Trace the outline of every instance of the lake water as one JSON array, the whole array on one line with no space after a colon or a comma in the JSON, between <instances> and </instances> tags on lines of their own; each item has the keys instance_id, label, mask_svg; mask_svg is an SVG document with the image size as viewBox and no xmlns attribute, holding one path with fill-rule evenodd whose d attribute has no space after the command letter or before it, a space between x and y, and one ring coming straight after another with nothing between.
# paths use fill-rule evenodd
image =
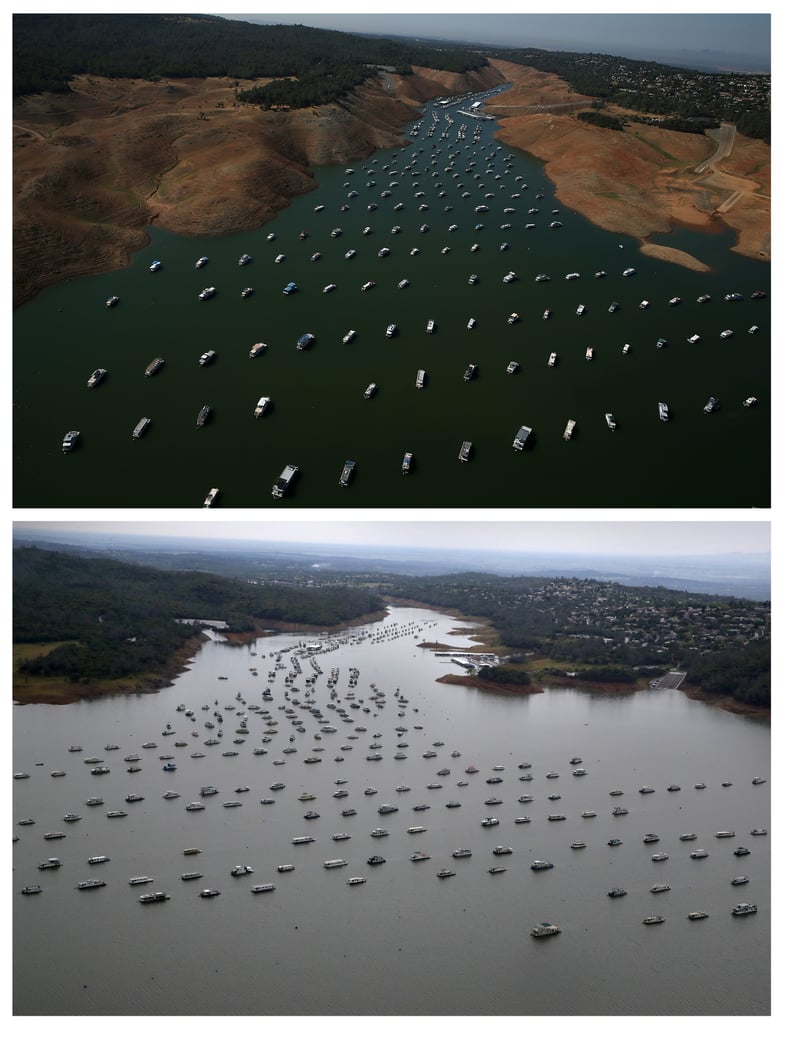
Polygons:
<instances>
[{"instance_id":1,"label":"lake water","mask_svg":"<svg viewBox=\"0 0 792 1038\"><path fill-rule=\"evenodd\" d=\"M263 229L214 240L185 239L151 227L151 245L134 256L128 269L51 287L16 313L14 324L14 504L19 507L198 507L211 486L220 488L217 505L232 507L678 507L769 507L770 305L750 298L755 290L769 291L770 266L730 252L731 235L676 231L661 242L693 252L713 268L702 274L641 256L636 241L600 230L558 203L540 162L493 139L497 124L441 113L435 133L430 109L405 149L384 151L352 166L316 169L317 190L295 201ZM287 462L299 465L299 476L285 501L274 501L270 488ZM522 424L534 430L527 450L514 452L511 441ZM81 432L79 448L64 457L60 442L70 428ZM350 486L338 486L347 459L358 463ZM131 432L143 415L152 420L145 437L133 441ZM214 408L211 422L197 429L196 416L205 403ZM257 421L253 410L261 396L271 397L270 411ZM166 362L156 376L144 378L144 368L157 356ZM85 381L100 366L109 374L91 391ZM310 350L295 349L305 331L317 337ZM474 444L469 464L457 460L465 440ZM413 472L402 477L402 456L413 452ZM197 295L207 285L218 289L214 298L200 302ZM669 404L671 421L658 421L659 401ZM199 367L200 354L213 349L215 364ZM577 423L571 443L562 438L569 418ZM721 402L717 414L702 410L712 395ZM259 341L268 348L253 360L248 351ZM479 366L475 379L462 378L469 363ZM416 389L417 370L427 372L424 389ZM366 401L363 390L374 381L379 391ZM281 290L292 280L299 289L289 297ZM511 359L520 363L518 374L505 373ZM193 265L202 253L210 260L201 270ZM113 294L121 300L112 310L103 304ZM617 420L615 433L605 423L606 412Z\"/></svg>"},{"instance_id":2,"label":"lake water","mask_svg":"<svg viewBox=\"0 0 792 1038\"><path fill-rule=\"evenodd\" d=\"M335 638L318 638L322 651L307 652L305 636L279 635L242 647L207 641L185 673L159 694L125 696L71 705L14 707L14 771L30 775L13 783L15 822L30 817L36 825L14 827L14 1012L19 1016L74 1015L765 1015L770 1009L770 836L751 836L750 829L770 826L770 784L753 785L753 776L769 777L770 725L693 702L677 691L603 696L568 687L520 698L434 680L459 667L418 644L434 638L463 649L469 642L452 618L429 610L394 608L386 619ZM561 936L534 941L529 928L545 920L561 926ZM730 908L743 900L759 905L753 916L733 917ZM76 891L76 883L97 876L107 881L100 890ZM170 894L164 904L139 904L146 890ZM62 868L38 872L37 864L53 854L62 858ZM110 773L92 776L89 757L102 758ZM694 923L686 917L691 910L706 910L710 917ZM659 912L665 924L645 927L641 920ZM136 874L153 877L147 887L127 884ZM551 871L531 871L537 858L554 863ZM251 894L252 885L272 882L274 892ZM235 865L251 865L252 875L231 877ZM45 831L67 831L63 840L43 841ZM21 896L27 884L41 884L41 895ZM323 862L337 857L349 865L325 870ZM201 900L201 888L217 888L221 896ZM606 896L617 885L629 892L619 900ZM738 873L750 877L747 887L730 885ZM500 818L497 828L480 826L487 815ZM493 856L498 844L513 848L512 855ZM415 849L427 852L431 860L410 861ZM688 857L698 847L710 852L702 861ZM718 830L735 830L734 839L715 839ZM473 851L467 859L450 856L462 846ZM372 853L387 858L383 865L366 864ZM203 873L198 881L179 878L192 869ZM204 802L205 811L185 811L191 801ZM215 797L199 793L209 783L219 788ZM366 885L348 886L350 876L366 877ZM376 826L390 831L383 839L369 835ZM301 834L315 837L311 844L292 844ZM94 855L109 855L105 864L86 863ZM502 875L487 872L496 863L508 866ZM587 774L573 776L575 756ZM177 770L162 771L168 755ZM382 816L383 803L400 809ZM63 822L70 810L83 819ZM456 874L439 880L443 866Z\"/></svg>"}]
</instances>

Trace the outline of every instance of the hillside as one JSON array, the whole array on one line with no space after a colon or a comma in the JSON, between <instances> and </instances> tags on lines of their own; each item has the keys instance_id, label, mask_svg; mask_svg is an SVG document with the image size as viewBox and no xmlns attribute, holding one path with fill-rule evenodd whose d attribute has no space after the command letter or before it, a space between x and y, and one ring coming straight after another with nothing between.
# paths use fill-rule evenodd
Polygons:
<instances>
[{"instance_id":1,"label":"hillside","mask_svg":"<svg viewBox=\"0 0 792 1038\"><path fill-rule=\"evenodd\" d=\"M198 571L171 571L33 548L15 549L13 557L13 637L15 648L23 647L14 678L13 694L16 701L64 701L109 690L154 689L166 683L196 648L200 627L176 622L178 618L199 618L226 621L231 633L246 639L265 629L286 625L292 629L328 629L363 619L383 610L382 599L364 589L341 587L319 589L295 587L282 582L262 583L230 579Z\"/></svg>"},{"instance_id":2,"label":"hillside","mask_svg":"<svg viewBox=\"0 0 792 1038\"><path fill-rule=\"evenodd\" d=\"M385 72L356 88L343 102L289 111L267 111L235 101L238 88L253 85L229 77L152 81L76 76L68 94L38 94L19 99L14 106L14 305L30 300L42 287L70 278L124 267L130 254L146 245L146 227L154 223L180 235L207 237L226 235L262 226L295 197L315 189L311 165L357 161L379 148L396 148L406 143L401 130L423 102L446 93L485 88L503 81L498 71L487 67L479 73L440 73L429 70L401 77Z\"/></svg>"},{"instance_id":3,"label":"hillside","mask_svg":"<svg viewBox=\"0 0 792 1038\"><path fill-rule=\"evenodd\" d=\"M32 299L42 287L76 277L121 268L147 243L146 229L153 223L182 236L217 237L262 227L295 198L316 188L313 165L356 162L378 150L404 146L403 126L431 99L512 84L491 102L503 142L541 158L562 202L608 230L643 239L646 253L696 269L703 267L696 258L645 240L682 224L704 231L728 227L737 233L736 252L762 260L770 257L770 147L762 141L736 134L729 154L700 170L716 151L716 141L702 134L676 132L610 103L607 113L624 123L620 132L578 120L573 105L585 107L599 99L576 91L558 74L477 50L353 36L303 27L259 26L204 16L42 16L14 17L13 189L14 193L14 306Z\"/></svg>"}]
</instances>

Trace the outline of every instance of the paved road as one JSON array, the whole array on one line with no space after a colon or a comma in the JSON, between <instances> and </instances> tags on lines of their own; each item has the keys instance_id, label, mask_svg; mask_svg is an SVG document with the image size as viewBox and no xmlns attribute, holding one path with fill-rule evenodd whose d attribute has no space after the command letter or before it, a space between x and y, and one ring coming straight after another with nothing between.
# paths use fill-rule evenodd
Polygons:
<instances>
[{"instance_id":1,"label":"paved road","mask_svg":"<svg viewBox=\"0 0 792 1038\"><path fill-rule=\"evenodd\" d=\"M680 687L686 676L686 672L676 671L670 671L659 680L657 686L655 686L658 690L677 689Z\"/></svg>"},{"instance_id":2,"label":"paved road","mask_svg":"<svg viewBox=\"0 0 792 1038\"><path fill-rule=\"evenodd\" d=\"M713 131L708 135L718 142L716 150L712 156L696 167L695 172L702 173L709 168L714 170L716 163L730 155L732 151L734 143L736 131L736 126L732 124L723 123L717 130Z\"/></svg>"}]
</instances>

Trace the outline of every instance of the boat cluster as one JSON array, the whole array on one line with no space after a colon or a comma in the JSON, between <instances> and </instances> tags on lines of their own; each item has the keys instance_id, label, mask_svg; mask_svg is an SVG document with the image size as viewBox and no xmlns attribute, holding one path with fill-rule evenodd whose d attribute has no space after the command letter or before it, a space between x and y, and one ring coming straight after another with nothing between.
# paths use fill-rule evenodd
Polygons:
<instances>
[{"instance_id":1,"label":"boat cluster","mask_svg":"<svg viewBox=\"0 0 792 1038\"><path fill-rule=\"evenodd\" d=\"M136 749L108 742L101 751L81 757L86 776L98 776L123 767L141 785L124 796L124 807L105 811L108 819L128 818L140 830L137 804L155 795L189 812L202 812L194 832L210 843L217 859L217 811L242 809L247 847L256 815L279 803L279 818L293 804L293 834L281 845L270 836L249 860L226 868L235 881L266 869L282 875L320 868L339 872L350 886L360 886L390 862L435 862L437 879L451 879L462 864L469 877L483 856L485 875L553 873L554 861L536 857L536 849L549 839L549 829L570 820L569 809L557 809L580 790L620 801L610 812L616 826L628 812L624 789L597 790L597 769L577 755L542 776L535 775L532 762L480 764L457 748L446 749L444 737L432 737L416 716L421 711L399 687L386 692L372 681L366 693L359 688L360 671L349 666L345 687L341 667L323 667L324 659L345 646L399 641L429 648L432 623L411 621L296 643L265 658L250 650L249 681L255 684L261 667L269 682L255 693L238 691L231 699L177 704L159 739L149 738ZM582 861L599 846L617 868L628 836L616 837L597 818L606 811L602 802L579 813L578 830L571 842L569 863ZM486 830L512 823L516 839L483 846L480 839L443 847L445 822L434 833L430 813L439 809L455 813ZM129 886L156 884L164 889L139 897L142 904L168 901L174 894L166 886L178 877L183 884L209 880L198 896L211 899L222 893L215 864L206 876L202 869L158 875L134 875L125 881ZM217 784L191 778L190 767L209 755L233 760L245 752L261 762L252 772L249 763ZM86 860L103 874L78 880L78 890L97 890L108 884L110 854L95 854ZM399 763L402 780L390 791L376 777L385 750ZM651 802L656 787L644 783L633 790L634 804ZM158 790L157 774L183 776L179 789ZM104 797L93 790L83 803L90 813L106 805ZM366 777L359 785L343 767L347 760L363 768ZM61 869L66 859L50 857L37 863L41 871ZM68 825L81 831L82 813L73 809L62 817ZM276 891L266 876L249 887L254 894ZM359 851L341 859L327 852L342 843ZM646 855L650 867L673 856L662 850ZM735 830L717 830L711 835L720 843L736 836ZM661 843L660 834L648 831L641 839L647 845ZM671 889L669 883L656 883L648 889L657 895ZM43 839L66 839L64 831L46 831ZM703 846L688 854L694 860L710 856ZM317 821L327 815L340 821L320 828ZM681 833L678 840L700 842L696 833ZM68 771L60 766L49 773L60 781ZM626 896L626 887L609 890L611 898ZM671 782L666 794L676 796L683 787ZM200 855L203 848L191 845L183 855ZM747 884L749 876L734 876L733 886ZM35 818L20 818L19 826L36 826ZM764 836L768 830L757 825L749 835ZM738 846L734 856L750 855L749 847ZM82 745L72 744L69 753L84 754ZM756 775L750 783L761 787L765 779ZM29 884L22 892L29 894L42 884ZM425 788L420 794L411 792L416 781ZM384 721L391 718L390 734L385 734ZM696 782L695 790L705 790L708 783ZM377 849L359 847L375 840ZM545 798L549 808L535 810Z\"/></svg>"}]
</instances>

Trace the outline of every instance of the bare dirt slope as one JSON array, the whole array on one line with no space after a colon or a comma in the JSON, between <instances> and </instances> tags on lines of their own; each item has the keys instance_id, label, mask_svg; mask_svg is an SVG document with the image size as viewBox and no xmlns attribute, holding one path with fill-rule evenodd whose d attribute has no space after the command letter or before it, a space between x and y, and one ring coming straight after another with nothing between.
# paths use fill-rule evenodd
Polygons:
<instances>
[{"instance_id":1,"label":"bare dirt slope","mask_svg":"<svg viewBox=\"0 0 792 1038\"><path fill-rule=\"evenodd\" d=\"M725 224L738 232L736 251L759 258L770 258L770 148L765 144L736 135L732 153L718 162L714 170L696 171L716 150L716 143L706 136L673 132L628 119L632 113L608 107L608 113L628 118L625 132L612 131L577 121L572 105L582 99L557 77L496 60L492 63L514 86L497 97L491 108L501 121L500 140L528 151L546 162L546 172L556 185L559 200L603 228L641 238L670 231L676 223L707 230ZM646 244L644 250L695 268L699 262L661 246Z\"/></svg>"},{"instance_id":2,"label":"bare dirt slope","mask_svg":"<svg viewBox=\"0 0 792 1038\"><path fill-rule=\"evenodd\" d=\"M358 160L379 148L403 145L402 128L422 102L445 93L483 88L502 79L490 68L481 75L451 76L439 73L401 78L384 74L378 83L364 85L344 103L294 111L268 112L234 102L236 89L253 85L229 79L146 81L114 81L85 76L75 79L70 95L39 95L21 100L14 108L14 295L16 305L30 298L44 285L125 265L130 253L146 244L145 228L154 221L178 234L202 236L222 235L261 226L298 195L314 189L311 165Z\"/></svg>"},{"instance_id":3,"label":"bare dirt slope","mask_svg":"<svg viewBox=\"0 0 792 1038\"><path fill-rule=\"evenodd\" d=\"M460 94L510 81L514 86L496 98L501 140L542 158L562 202L603 227L640 238L670 230L676 222L704 228L728 224L738 232L738 252L767 258L770 251L770 150L762 143L737 137L731 154L700 174L695 168L716 152L713 140L631 122L623 134L577 122L570 106L587 101L555 76L497 60L480 72L460 75L418 67L409 78L383 73L340 103L295 111L266 112L235 102L236 90L253 84L228 79L115 82L82 75L68 95L38 95L20 100L13 109L14 175L14 303L19 306L47 284L126 265L129 255L146 244L146 228L153 222L181 235L217 236L262 226L295 197L315 188L311 165L360 160L379 149L403 145L402 128L419 106L437 96ZM694 266L696 259L647 243L644 247L669 260Z\"/></svg>"}]
</instances>

